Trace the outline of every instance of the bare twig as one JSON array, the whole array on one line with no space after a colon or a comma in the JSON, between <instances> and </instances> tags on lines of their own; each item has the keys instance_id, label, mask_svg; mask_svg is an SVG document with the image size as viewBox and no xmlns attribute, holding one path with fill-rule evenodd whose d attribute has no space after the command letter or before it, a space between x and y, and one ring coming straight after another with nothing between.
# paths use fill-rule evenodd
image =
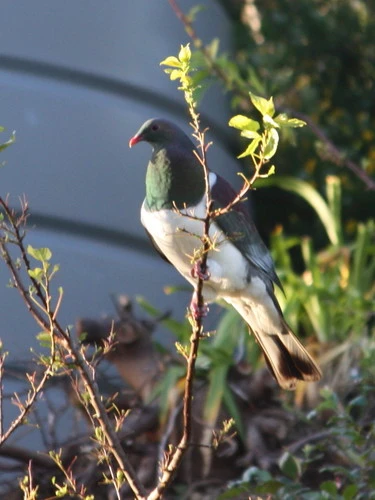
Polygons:
<instances>
[{"instance_id":1,"label":"bare twig","mask_svg":"<svg viewBox=\"0 0 375 500\"><path fill-rule=\"evenodd\" d=\"M328 159L338 166L348 168L353 173L365 184L367 189L372 191L375 190L375 181L357 164L345 156L333 142L328 137L321 128L318 127L310 117L302 113L293 111L295 116L305 121L315 135L324 145L326 149Z\"/></svg>"},{"instance_id":2,"label":"bare twig","mask_svg":"<svg viewBox=\"0 0 375 500\"><path fill-rule=\"evenodd\" d=\"M286 447L288 451L292 454L295 454L298 450L302 448L307 444L309 444L323 439L327 439L329 437L333 434L331 430L326 430L324 431L316 432L315 434L309 435L292 443L291 443Z\"/></svg>"},{"instance_id":3,"label":"bare twig","mask_svg":"<svg viewBox=\"0 0 375 500\"><path fill-rule=\"evenodd\" d=\"M54 468L54 463L50 457L27 449L15 446L9 445L2 445L0 448L0 456L17 461L18 462L26 464L33 462L34 466L49 470L49 469Z\"/></svg>"},{"instance_id":4,"label":"bare twig","mask_svg":"<svg viewBox=\"0 0 375 500\"><path fill-rule=\"evenodd\" d=\"M39 300L38 305L36 298L32 297L28 289L24 286L17 268L7 249L7 238L0 238L0 247L3 258L9 269L14 283L30 312L43 331L51 332L51 354L49 362L39 382L35 382L35 376L28 376L32 388L25 403L17 402L21 409L19 416L13 421L9 428L1 437L0 443L5 441L23 421L25 417L34 404L37 397L43 388L48 378L52 375L55 358L55 339L58 339L58 346L62 359L66 357L71 358L80 374L85 388L89 395L94 421L101 427L105 441L105 445L114 457L138 500L145 498L145 490L139 481L133 468L125 454L119 439L110 422L90 366L83 353L75 343L69 330L65 330L56 319L56 312L60 305L61 298L59 298L56 309L52 310L47 286L45 293L38 281L29 274L31 267L23 241L24 235L20 230L20 221L10 209L6 201L0 198L0 205L8 218L9 232L13 238L12 243L16 244L20 251L23 264L30 277L36 296ZM23 206L21 221L24 224L27 207Z\"/></svg>"}]
</instances>

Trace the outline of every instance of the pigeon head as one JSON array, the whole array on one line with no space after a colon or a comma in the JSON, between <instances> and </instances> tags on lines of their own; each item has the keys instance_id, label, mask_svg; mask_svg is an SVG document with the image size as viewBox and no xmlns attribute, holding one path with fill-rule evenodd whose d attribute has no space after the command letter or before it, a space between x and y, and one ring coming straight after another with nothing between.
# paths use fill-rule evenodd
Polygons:
<instances>
[{"instance_id":1,"label":"pigeon head","mask_svg":"<svg viewBox=\"0 0 375 500\"><path fill-rule=\"evenodd\" d=\"M175 124L164 119L154 118L145 122L130 140L129 145L131 147L142 141L149 143L153 150L152 155L147 167L146 176L146 204L149 210L171 209L177 207L182 209L186 206L193 206L201 200L205 192L205 180L202 166L195 154L196 148L191 139Z\"/></svg>"},{"instance_id":2,"label":"pigeon head","mask_svg":"<svg viewBox=\"0 0 375 500\"><path fill-rule=\"evenodd\" d=\"M154 118L148 120L143 124L135 135L129 140L129 147L131 147L142 141L147 142L155 148L158 147L166 147L172 144L178 144L181 146L179 147L188 146L191 151L193 146L190 139L179 127L165 119L158 118Z\"/></svg>"}]
</instances>

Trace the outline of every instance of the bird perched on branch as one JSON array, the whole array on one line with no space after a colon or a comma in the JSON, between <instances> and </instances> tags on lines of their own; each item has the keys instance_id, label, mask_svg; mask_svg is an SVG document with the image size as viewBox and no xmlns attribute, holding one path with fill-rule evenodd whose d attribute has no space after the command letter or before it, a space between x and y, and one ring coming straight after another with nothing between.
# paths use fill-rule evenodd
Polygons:
<instances>
[{"instance_id":1,"label":"bird perched on branch","mask_svg":"<svg viewBox=\"0 0 375 500\"><path fill-rule=\"evenodd\" d=\"M198 274L204 279L203 296L206 302L222 299L233 306L248 324L263 352L268 365L281 387L285 389L294 389L297 380L314 381L321 378L320 369L286 323L274 292L274 284L282 287L275 271L272 259L243 203L237 203L228 211L210 221L209 232L211 246L207 255L207 275L200 275L199 258L206 214L206 180L203 167L197 156L197 149L189 137L176 125L164 119L150 119L144 123L129 143L130 148L143 140L152 146L152 155L147 167L146 180L146 196L141 209L141 220L156 249L168 261L195 287ZM217 174L208 170L209 191L213 209L225 208L236 197L236 193L229 183Z\"/></svg>"}]
</instances>

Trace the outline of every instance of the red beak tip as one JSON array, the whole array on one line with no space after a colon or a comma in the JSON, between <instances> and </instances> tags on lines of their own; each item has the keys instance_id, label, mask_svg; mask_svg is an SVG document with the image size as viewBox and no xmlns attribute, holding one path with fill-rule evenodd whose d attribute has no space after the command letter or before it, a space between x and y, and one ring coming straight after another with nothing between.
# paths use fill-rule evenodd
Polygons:
<instances>
[{"instance_id":1,"label":"red beak tip","mask_svg":"<svg viewBox=\"0 0 375 500\"><path fill-rule=\"evenodd\" d=\"M139 134L132 137L129 142L129 147L131 148L135 145L142 141L143 139L142 135Z\"/></svg>"}]
</instances>

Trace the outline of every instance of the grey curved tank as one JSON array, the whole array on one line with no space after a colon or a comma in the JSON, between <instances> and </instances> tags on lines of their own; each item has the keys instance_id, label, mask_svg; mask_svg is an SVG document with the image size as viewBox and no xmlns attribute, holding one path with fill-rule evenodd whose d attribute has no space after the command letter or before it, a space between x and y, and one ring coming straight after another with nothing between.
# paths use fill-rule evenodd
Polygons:
<instances>
[{"instance_id":1,"label":"grey curved tank","mask_svg":"<svg viewBox=\"0 0 375 500\"><path fill-rule=\"evenodd\" d=\"M139 146L135 152L128 149L128 140L146 118L162 116L175 120L188 131L182 95L158 66L161 60L178 52L180 44L188 43L187 36L167 1L92 0L88 2L39 0L2 0L0 22L0 125L17 132L17 142L0 155L6 166L0 170L0 196L10 193L13 206L18 206L18 196L25 194L29 202L31 214L28 242L34 246L49 246L53 253L53 261L62 265L55 282L64 287L64 300L60 318L63 324L73 324L77 317L94 317L111 311L110 293L140 294L161 309L172 309L178 317L183 315L189 295L164 296L163 285L181 283L181 278L152 252L139 221L139 209L143 198L145 167L151 151L147 145ZM11 358L32 359L29 348L35 345L34 337L38 329L26 312L16 291L6 287L9 277L4 265L0 263L0 298L1 338ZM213 89L203 102L204 123L211 126L210 136L216 143L209 153L209 162L226 177L235 177L236 166L225 148L228 106L220 91ZM216 2L206 0L207 10L201 13L197 28L207 41L217 36L227 46L230 25ZM196 1L180 1L185 13Z\"/></svg>"},{"instance_id":2,"label":"grey curved tank","mask_svg":"<svg viewBox=\"0 0 375 500\"><path fill-rule=\"evenodd\" d=\"M139 208L143 197L145 166L151 153L146 144L135 151L128 150L128 140L144 120L153 116L164 116L179 122L189 132L182 96L158 65L165 56L176 54L180 46L189 40L167 1L138 0L134 2L119 0L104 4L100 1L85 2L40 0L15 2L3 0L0 21L0 121L9 131L17 129L17 142L0 156L8 163L0 172L0 194L10 193L15 206L19 195L25 194L30 204L32 228L30 235L37 246L50 246L62 268L59 278L64 282L65 292L63 319L70 323L79 315L96 314L109 309L108 293L116 291L143 295L160 307L182 301L180 297L164 299L161 289L163 284L178 281L180 277L152 254L139 221ZM227 104L217 88L204 99L202 109L206 122L211 126L211 138L218 143L209 152L209 162L226 176L234 177L236 166L225 149L223 129L227 119ZM6 279L3 265L0 274L0 313L15 334L12 339L20 349L26 348L25 339L30 340L31 333L25 334L23 320L12 325L13 306L21 316L22 305L4 287ZM227 45L229 29L226 18L216 3L211 1L200 15L197 28L207 41L218 35ZM194 5L194 1L183 1L179 3L186 12ZM153 269L151 283L148 265Z\"/></svg>"}]
</instances>

